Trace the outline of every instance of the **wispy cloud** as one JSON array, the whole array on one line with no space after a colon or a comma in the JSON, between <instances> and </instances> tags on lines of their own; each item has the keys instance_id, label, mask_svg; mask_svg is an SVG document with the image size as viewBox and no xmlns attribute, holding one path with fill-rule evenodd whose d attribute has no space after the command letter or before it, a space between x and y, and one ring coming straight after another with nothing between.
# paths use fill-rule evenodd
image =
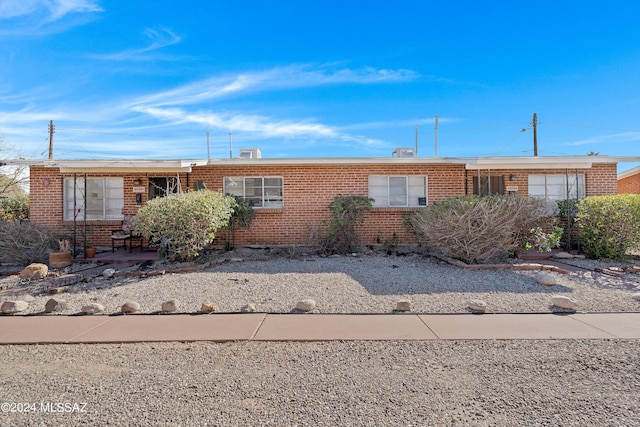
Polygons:
<instances>
[{"instance_id":1,"label":"wispy cloud","mask_svg":"<svg viewBox=\"0 0 640 427\"><path fill-rule=\"evenodd\" d=\"M0 20L2 24L0 31L0 37L37 37L62 31L67 28L83 22L89 16L103 11L97 0L1 0L0 5ZM71 18L83 18L78 21Z\"/></svg>"},{"instance_id":2,"label":"wispy cloud","mask_svg":"<svg viewBox=\"0 0 640 427\"><path fill-rule=\"evenodd\" d=\"M140 105L161 106L197 104L235 95L267 91L338 84L376 84L380 83L410 81L417 78L417 74L410 70L401 69L397 70L377 69L368 67L359 69L350 69L346 68L336 70L322 66L314 68L310 65L293 65L286 67L279 67L266 70L245 72L233 75L216 76L167 91L136 99L131 106Z\"/></svg>"},{"instance_id":3,"label":"wispy cloud","mask_svg":"<svg viewBox=\"0 0 640 427\"><path fill-rule=\"evenodd\" d=\"M171 121L175 124L195 123L227 131L239 130L244 133L257 134L263 137L279 137L284 138L296 136L337 137L338 133L334 128L307 120L302 121L286 120L280 120L258 115L232 114L219 114L211 112L190 112L177 108L171 108L139 107L135 110L149 115L158 119Z\"/></svg>"},{"instance_id":4,"label":"wispy cloud","mask_svg":"<svg viewBox=\"0 0 640 427\"><path fill-rule=\"evenodd\" d=\"M629 132L624 132L606 135L595 136L571 142L566 145L572 146L595 145L601 144L622 143L631 142L640 140L640 131L627 131Z\"/></svg>"},{"instance_id":5,"label":"wispy cloud","mask_svg":"<svg viewBox=\"0 0 640 427\"><path fill-rule=\"evenodd\" d=\"M381 127L386 123L368 123L352 127L342 127L308 116L275 114L273 109L265 110L254 104L251 111L235 105L235 99L263 92L289 91L293 89L345 84L374 85L410 81L418 76L410 70L381 70L368 67L355 69L331 66L292 65L259 71L248 71L232 75L219 75L161 92L135 98L88 104L82 101L62 103L57 106L54 112L33 102L44 89L22 94L0 93L0 101L23 106L13 111L0 112L0 133L20 143L31 146L40 143L33 149L41 151L46 138L48 121L52 119L56 121L56 151L59 155L88 158L102 155L112 157L149 155L149 142L164 138L183 143L170 145L157 152L162 157L172 156L176 158L187 156L194 152L201 156L206 148L204 135L206 130L217 136L219 144L231 131L239 141L258 141L272 155L286 149L286 153L302 153L305 147L313 147L321 151L331 147L359 147L364 151L386 146L389 142L363 135L368 128ZM15 127L31 128L31 136L20 134ZM160 31L152 36L172 38L170 34ZM145 51L161 45L163 41L154 41ZM420 119L418 123L426 123L433 119ZM393 126L400 122L389 123L385 125ZM416 120L408 120L415 126Z\"/></svg>"},{"instance_id":6,"label":"wispy cloud","mask_svg":"<svg viewBox=\"0 0 640 427\"><path fill-rule=\"evenodd\" d=\"M98 2L94 0L42 0L50 12L49 20L54 21L58 20L70 14L102 12L102 8L97 5Z\"/></svg>"},{"instance_id":7,"label":"wispy cloud","mask_svg":"<svg viewBox=\"0 0 640 427\"><path fill-rule=\"evenodd\" d=\"M129 49L114 53L108 54L102 54L90 55L91 58L110 61L142 61L153 60L172 59L167 57L163 57L156 55L151 55L151 52L179 43L181 38L168 29L161 27L158 29L148 29L143 33L149 38L150 42L147 46L140 48Z\"/></svg>"},{"instance_id":8,"label":"wispy cloud","mask_svg":"<svg viewBox=\"0 0 640 427\"><path fill-rule=\"evenodd\" d=\"M392 70L367 67L358 69L342 68L337 69L329 66L296 65L259 71L250 71L231 75L215 76L166 91L141 97L128 104L125 108L174 125L195 124L203 127L226 131L238 131L257 139L270 138L285 138L320 139L370 145L379 145L381 141L353 134L347 130L323 124L311 119L278 119L266 115L235 112L215 113L208 110L193 111L192 106L205 104L209 107L217 101L259 92L291 90L292 89L344 84L359 84L366 85L409 81L417 78L417 74L410 70Z\"/></svg>"},{"instance_id":9,"label":"wispy cloud","mask_svg":"<svg viewBox=\"0 0 640 427\"><path fill-rule=\"evenodd\" d=\"M435 122L435 117L430 118L420 118L408 119L394 120L360 123L356 123L349 125L340 127L341 131L367 130L389 128L405 128L424 125L433 125ZM453 118L439 118L439 123L447 123L457 121Z\"/></svg>"}]
</instances>

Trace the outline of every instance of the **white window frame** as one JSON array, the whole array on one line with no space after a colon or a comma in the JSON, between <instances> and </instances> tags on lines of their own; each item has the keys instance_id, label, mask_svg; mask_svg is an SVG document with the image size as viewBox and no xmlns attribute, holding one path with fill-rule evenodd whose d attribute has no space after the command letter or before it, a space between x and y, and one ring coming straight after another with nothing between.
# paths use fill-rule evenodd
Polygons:
<instances>
[{"instance_id":1,"label":"white window frame","mask_svg":"<svg viewBox=\"0 0 640 427\"><path fill-rule=\"evenodd\" d=\"M368 196L374 200L373 205L374 208L391 208L414 207L425 207L428 203L428 177L424 175L370 175L368 181ZM420 198L424 198L425 204L420 204Z\"/></svg>"},{"instance_id":2,"label":"white window frame","mask_svg":"<svg viewBox=\"0 0 640 427\"><path fill-rule=\"evenodd\" d=\"M123 213L124 203L124 181L122 177L91 177L87 179L87 195L86 199L87 203L86 220L93 221L122 220L124 217ZM63 216L65 221L74 221L74 215L76 220L85 220L85 197L84 193L85 189L84 178L75 178L75 205L74 202L74 177L65 177L64 181L63 210Z\"/></svg>"},{"instance_id":3,"label":"white window frame","mask_svg":"<svg viewBox=\"0 0 640 427\"><path fill-rule=\"evenodd\" d=\"M255 209L278 209L284 207L284 178L281 176L248 176L244 177L223 177L223 183L224 193L244 198L249 200L251 206ZM260 179L260 186L255 188L261 188L260 196L246 194L248 180L255 180ZM280 181L279 185L265 185L265 181L270 180L276 180Z\"/></svg>"},{"instance_id":4,"label":"white window frame","mask_svg":"<svg viewBox=\"0 0 640 427\"><path fill-rule=\"evenodd\" d=\"M585 174L578 174L577 185L576 184L576 174L532 174L528 176L528 196L542 198L549 201L555 201L568 199L585 198ZM567 178L568 176L569 189L567 193Z\"/></svg>"}]
</instances>

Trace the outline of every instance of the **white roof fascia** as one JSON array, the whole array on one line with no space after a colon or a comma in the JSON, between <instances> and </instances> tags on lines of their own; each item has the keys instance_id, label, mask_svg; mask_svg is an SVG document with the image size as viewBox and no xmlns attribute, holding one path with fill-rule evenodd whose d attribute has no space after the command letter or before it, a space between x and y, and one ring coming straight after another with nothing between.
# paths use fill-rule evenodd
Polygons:
<instances>
[{"instance_id":1,"label":"white roof fascia","mask_svg":"<svg viewBox=\"0 0 640 427\"><path fill-rule=\"evenodd\" d=\"M493 162L485 162L480 161L473 163L466 163L466 170L489 169L577 169L588 169L592 167L592 163L588 162L546 162L542 163L538 162Z\"/></svg>"},{"instance_id":2,"label":"white roof fascia","mask_svg":"<svg viewBox=\"0 0 640 427\"><path fill-rule=\"evenodd\" d=\"M484 169L560 169L591 168L593 164L629 162L640 162L640 156L530 156L526 157L430 157L396 158L389 157L377 158L270 158L248 159L238 158L226 159L140 160L20 160L20 164L39 165L58 168L63 172L129 172L133 171L142 172L191 172L193 167L209 165L215 166L262 165L324 165L328 164L339 165L376 164L414 164L451 165L460 164L471 170Z\"/></svg>"},{"instance_id":3,"label":"white roof fascia","mask_svg":"<svg viewBox=\"0 0 640 427\"><path fill-rule=\"evenodd\" d=\"M41 163L46 167L59 168L62 173L111 172L137 172L160 173L173 172L177 173L182 172L184 173L191 172L193 166L201 166L207 164L207 160L48 160Z\"/></svg>"},{"instance_id":4,"label":"white roof fascia","mask_svg":"<svg viewBox=\"0 0 640 427\"><path fill-rule=\"evenodd\" d=\"M640 157L635 156L550 156L533 156L529 157L478 157L473 161L466 164L467 169L552 169L582 169L591 168L593 164L616 164L622 162L633 162L640 161Z\"/></svg>"},{"instance_id":5,"label":"white roof fascia","mask_svg":"<svg viewBox=\"0 0 640 427\"><path fill-rule=\"evenodd\" d=\"M618 174L618 178L616 179L620 180L637 174L640 173L640 166L638 166L633 168L622 172Z\"/></svg>"},{"instance_id":6,"label":"white roof fascia","mask_svg":"<svg viewBox=\"0 0 640 427\"><path fill-rule=\"evenodd\" d=\"M366 164L463 164L473 158L450 157L397 158L385 157L383 158L269 158L247 159L240 158L228 159L210 159L207 165L218 166L251 165L317 165L334 164L343 165Z\"/></svg>"}]
</instances>

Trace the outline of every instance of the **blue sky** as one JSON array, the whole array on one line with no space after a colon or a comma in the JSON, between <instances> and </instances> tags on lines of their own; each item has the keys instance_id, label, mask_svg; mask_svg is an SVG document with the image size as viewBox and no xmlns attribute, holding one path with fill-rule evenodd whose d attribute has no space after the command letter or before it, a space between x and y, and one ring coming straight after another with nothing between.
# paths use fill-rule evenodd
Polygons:
<instances>
[{"instance_id":1,"label":"blue sky","mask_svg":"<svg viewBox=\"0 0 640 427\"><path fill-rule=\"evenodd\" d=\"M211 158L229 157L229 133L233 134L233 148L260 147L264 157L388 157L395 147L414 147L417 125L420 157L434 156L435 116L439 115L438 156L528 156L533 154L532 115L537 112L539 155L582 155L594 151L604 155L640 155L640 2L552 1L318 1L217 1L0 0L0 134L4 145L31 159L47 157L49 119L56 122L54 157L88 159L125 158L207 158L207 131Z\"/></svg>"}]
</instances>

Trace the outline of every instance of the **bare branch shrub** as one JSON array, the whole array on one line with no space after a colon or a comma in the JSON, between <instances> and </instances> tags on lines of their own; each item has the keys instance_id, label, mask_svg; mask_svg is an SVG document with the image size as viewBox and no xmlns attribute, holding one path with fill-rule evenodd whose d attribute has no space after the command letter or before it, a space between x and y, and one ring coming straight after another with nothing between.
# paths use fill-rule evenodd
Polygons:
<instances>
[{"instance_id":1,"label":"bare branch shrub","mask_svg":"<svg viewBox=\"0 0 640 427\"><path fill-rule=\"evenodd\" d=\"M470 263L483 263L511 254L525 245L536 228L549 220L546 205L542 200L517 196L500 197L496 196L479 197L475 196L464 196L437 202L408 217L406 223L409 229L414 232L419 241L434 249L438 250L448 256Z\"/></svg>"},{"instance_id":2,"label":"bare branch shrub","mask_svg":"<svg viewBox=\"0 0 640 427\"><path fill-rule=\"evenodd\" d=\"M49 232L35 225L28 222L0 222L0 262L5 263L16 264L25 266L35 262L46 263L48 260L48 255L50 251L55 245L55 240Z\"/></svg>"}]
</instances>

